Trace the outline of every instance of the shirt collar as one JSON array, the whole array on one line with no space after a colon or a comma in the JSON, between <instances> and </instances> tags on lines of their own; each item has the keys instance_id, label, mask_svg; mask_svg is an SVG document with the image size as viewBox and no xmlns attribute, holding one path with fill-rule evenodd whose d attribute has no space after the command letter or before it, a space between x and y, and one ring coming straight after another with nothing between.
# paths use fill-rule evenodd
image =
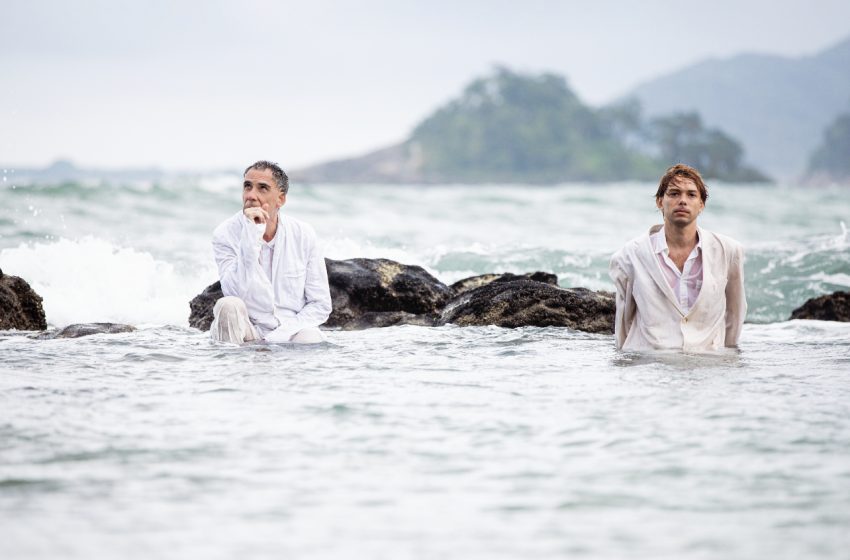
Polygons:
<instances>
[{"instance_id":1,"label":"shirt collar","mask_svg":"<svg viewBox=\"0 0 850 560\"><path fill-rule=\"evenodd\" d=\"M662 253L666 255L669 254L669 248L666 239L664 227L661 227L658 231L650 236L653 244L653 249L656 254ZM691 253L691 255L697 254L702 251L701 242L701 237L698 229L697 236L697 243Z\"/></svg>"}]
</instances>

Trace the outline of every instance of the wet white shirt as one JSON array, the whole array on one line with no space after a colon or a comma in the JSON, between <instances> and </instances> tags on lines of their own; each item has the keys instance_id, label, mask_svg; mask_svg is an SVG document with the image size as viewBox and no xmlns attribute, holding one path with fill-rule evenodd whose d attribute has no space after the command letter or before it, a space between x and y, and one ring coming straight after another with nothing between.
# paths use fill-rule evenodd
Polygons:
<instances>
[{"instance_id":1,"label":"wet white shirt","mask_svg":"<svg viewBox=\"0 0 850 560\"><path fill-rule=\"evenodd\" d=\"M326 266L314 229L305 223L280 213L276 235L269 247L266 260L261 262L261 255L265 249L261 231L240 211L217 227L213 235L213 248L224 296L237 296L245 302L252 323L264 339L270 342L286 342L296 333L307 327L317 327L326 321L332 309Z\"/></svg>"},{"instance_id":2,"label":"wet white shirt","mask_svg":"<svg viewBox=\"0 0 850 560\"><path fill-rule=\"evenodd\" d=\"M702 285L703 268L702 261L702 247L700 239L685 261L681 272L669 256L669 249L666 239L664 227L650 236L663 273L678 300L680 307L687 314L696 301Z\"/></svg>"},{"instance_id":3,"label":"wet white shirt","mask_svg":"<svg viewBox=\"0 0 850 560\"><path fill-rule=\"evenodd\" d=\"M617 347L626 350L646 350L675 349L693 352L709 351L737 345L747 310L744 288L743 265L743 251L740 244L728 237L698 228L703 268L703 278L699 293L691 307L686 312L669 283L659 262L651 237L661 226L655 226L650 232L632 240L612 257L609 271L616 288L615 340Z\"/></svg>"}]
</instances>

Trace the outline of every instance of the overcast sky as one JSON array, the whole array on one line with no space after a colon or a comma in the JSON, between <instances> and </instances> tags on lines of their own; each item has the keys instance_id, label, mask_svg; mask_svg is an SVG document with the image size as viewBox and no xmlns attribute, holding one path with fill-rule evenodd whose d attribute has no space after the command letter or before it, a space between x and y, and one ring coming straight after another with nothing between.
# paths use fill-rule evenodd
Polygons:
<instances>
[{"instance_id":1,"label":"overcast sky","mask_svg":"<svg viewBox=\"0 0 850 560\"><path fill-rule=\"evenodd\" d=\"M572 88L587 102L597 106L621 96L640 83L709 57L722 58L749 51L796 57L814 54L850 35L850 3L845 0L722 0L562 1L430 0L288 1L0 0L0 165L40 166L65 157L84 167L156 166L178 170L239 168L259 158L274 159L287 168L365 152L403 139L425 115L460 92L465 84L501 64L520 71L552 71L566 76Z\"/></svg>"}]
</instances>

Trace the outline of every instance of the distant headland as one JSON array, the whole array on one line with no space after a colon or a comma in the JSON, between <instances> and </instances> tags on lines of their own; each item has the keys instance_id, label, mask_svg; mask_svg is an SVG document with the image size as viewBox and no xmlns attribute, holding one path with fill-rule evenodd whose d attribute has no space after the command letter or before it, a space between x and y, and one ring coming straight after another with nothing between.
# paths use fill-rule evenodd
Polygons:
<instances>
[{"instance_id":1,"label":"distant headland","mask_svg":"<svg viewBox=\"0 0 850 560\"><path fill-rule=\"evenodd\" d=\"M459 97L442 106L416 126L409 138L399 143L359 157L334 161L294 171L291 176L297 181L335 183L369 182L386 183L510 183L550 184L568 182L601 182L656 179L671 162L685 162L697 167L709 178L737 182L769 182L766 174L746 164L742 147L736 140L718 129L706 128L697 113L680 113L648 120L642 118L640 104L633 100L598 109L583 104L561 76L550 74L533 75L517 73L505 68L497 68L492 74L472 81Z\"/></svg>"}]
</instances>

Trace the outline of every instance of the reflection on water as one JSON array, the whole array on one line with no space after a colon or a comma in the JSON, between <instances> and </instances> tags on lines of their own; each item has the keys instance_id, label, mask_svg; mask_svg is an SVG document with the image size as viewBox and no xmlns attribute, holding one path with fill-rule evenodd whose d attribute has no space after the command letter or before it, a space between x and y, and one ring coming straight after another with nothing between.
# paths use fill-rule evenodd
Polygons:
<instances>
[{"instance_id":1,"label":"reflection on water","mask_svg":"<svg viewBox=\"0 0 850 560\"><path fill-rule=\"evenodd\" d=\"M731 368L742 367L741 352L738 348L725 348L711 352L687 353L675 351L637 352L618 352L617 356L612 360L612 365L621 367L655 365L664 366L669 369L673 370L690 371L708 368Z\"/></svg>"}]
</instances>

